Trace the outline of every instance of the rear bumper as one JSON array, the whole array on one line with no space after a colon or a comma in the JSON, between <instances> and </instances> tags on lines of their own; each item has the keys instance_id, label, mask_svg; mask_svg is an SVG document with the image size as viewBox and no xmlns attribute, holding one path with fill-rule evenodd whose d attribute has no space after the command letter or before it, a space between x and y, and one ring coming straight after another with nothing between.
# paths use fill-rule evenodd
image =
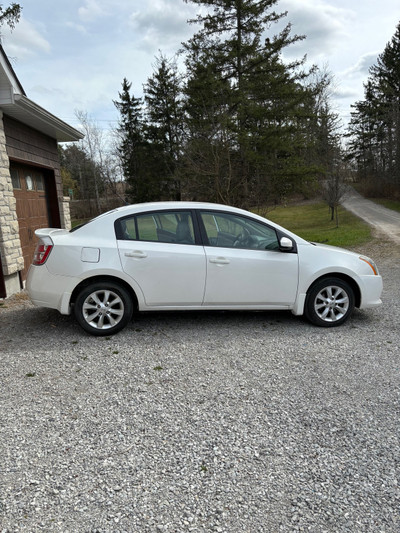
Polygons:
<instances>
[{"instance_id":1,"label":"rear bumper","mask_svg":"<svg viewBox=\"0 0 400 533\"><path fill-rule=\"evenodd\" d=\"M37 266L31 265L29 269L26 283L26 287L28 294L34 305L58 310L62 314L70 315L70 300L73 289L76 284L76 279L69 277L51 274L45 265Z\"/></svg>"}]
</instances>

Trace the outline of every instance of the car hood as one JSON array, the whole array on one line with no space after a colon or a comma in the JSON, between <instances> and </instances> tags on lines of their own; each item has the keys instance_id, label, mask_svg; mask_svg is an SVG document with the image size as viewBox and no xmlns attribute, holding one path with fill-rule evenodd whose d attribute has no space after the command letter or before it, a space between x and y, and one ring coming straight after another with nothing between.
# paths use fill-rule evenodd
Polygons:
<instances>
[{"instance_id":1,"label":"car hood","mask_svg":"<svg viewBox=\"0 0 400 533\"><path fill-rule=\"evenodd\" d=\"M311 244L319 249L328 251L340 253L356 257L358 258L361 255L357 253L340 247L329 245L314 242L310 242L310 245Z\"/></svg>"}]
</instances>

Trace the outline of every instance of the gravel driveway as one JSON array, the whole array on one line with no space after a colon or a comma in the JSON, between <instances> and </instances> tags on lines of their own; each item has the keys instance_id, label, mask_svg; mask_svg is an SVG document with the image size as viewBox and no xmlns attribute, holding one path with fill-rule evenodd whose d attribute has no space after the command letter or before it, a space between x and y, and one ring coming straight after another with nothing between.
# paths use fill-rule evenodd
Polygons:
<instances>
[{"instance_id":1,"label":"gravel driveway","mask_svg":"<svg viewBox=\"0 0 400 533\"><path fill-rule=\"evenodd\" d=\"M332 330L316 328L286 312L143 314L120 334L111 338L95 338L84 334L70 317L64 317L53 311L34 308L21 296L0 308L0 417L0 532L193 532L256 533L309 531L314 532L399 532L400 335L400 247L376 242L359 250L375 257L384 277L384 306L376 310L358 311L347 325Z\"/></svg>"},{"instance_id":2,"label":"gravel driveway","mask_svg":"<svg viewBox=\"0 0 400 533\"><path fill-rule=\"evenodd\" d=\"M354 188L349 187L347 193L341 203L345 208L361 218L375 228L376 231L386 236L398 244L400 244L400 213L396 211L387 208L363 197Z\"/></svg>"}]
</instances>

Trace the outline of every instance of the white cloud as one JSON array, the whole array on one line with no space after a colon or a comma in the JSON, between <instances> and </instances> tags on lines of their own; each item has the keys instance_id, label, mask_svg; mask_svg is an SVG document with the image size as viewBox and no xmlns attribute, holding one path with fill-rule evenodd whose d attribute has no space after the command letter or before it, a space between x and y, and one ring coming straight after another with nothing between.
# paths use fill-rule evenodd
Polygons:
<instances>
[{"instance_id":1,"label":"white cloud","mask_svg":"<svg viewBox=\"0 0 400 533\"><path fill-rule=\"evenodd\" d=\"M336 99L341 100L351 99L353 102L359 95L359 93L355 88L347 86L340 86L334 90L333 94Z\"/></svg>"},{"instance_id":2,"label":"white cloud","mask_svg":"<svg viewBox=\"0 0 400 533\"><path fill-rule=\"evenodd\" d=\"M66 96L65 92L60 88L54 88L50 89L40 84L30 87L30 93L35 96L35 98L40 100L41 98L56 99L65 98Z\"/></svg>"},{"instance_id":3,"label":"white cloud","mask_svg":"<svg viewBox=\"0 0 400 533\"><path fill-rule=\"evenodd\" d=\"M86 22L91 22L98 18L106 15L106 12L100 4L99 0L84 0L84 5L78 9L78 14L80 19Z\"/></svg>"},{"instance_id":4,"label":"white cloud","mask_svg":"<svg viewBox=\"0 0 400 533\"><path fill-rule=\"evenodd\" d=\"M22 17L12 33L8 28L3 28L3 39L6 45L7 54L12 57L16 57L20 60L23 60L36 54L42 52L49 53L51 52L51 48L50 44L33 24Z\"/></svg>"},{"instance_id":5,"label":"white cloud","mask_svg":"<svg viewBox=\"0 0 400 533\"><path fill-rule=\"evenodd\" d=\"M360 74L364 77L368 77L369 70L372 65L376 64L378 55L382 52L373 52L364 54L360 57L356 64L345 70L342 74L344 76L351 76L360 75Z\"/></svg>"},{"instance_id":6,"label":"white cloud","mask_svg":"<svg viewBox=\"0 0 400 533\"><path fill-rule=\"evenodd\" d=\"M83 35L87 34L87 30L86 30L85 26L81 25L82 24L77 24L73 22L66 22L66 26L82 34Z\"/></svg>"},{"instance_id":7,"label":"white cloud","mask_svg":"<svg viewBox=\"0 0 400 533\"><path fill-rule=\"evenodd\" d=\"M130 24L133 29L139 33L139 41L141 41L142 47L150 52L156 51L161 47L173 45L178 49L182 40L192 34L192 28L187 24L187 20L194 17L196 9L191 5L185 4L180 0L155 0L150 3L141 6L140 9L133 12L130 17Z\"/></svg>"},{"instance_id":8,"label":"white cloud","mask_svg":"<svg viewBox=\"0 0 400 533\"><path fill-rule=\"evenodd\" d=\"M349 9L338 7L321 0L283 0L279 4L280 11L288 11L288 15L283 21L293 23L292 34L305 35L306 39L287 49L284 54L288 53L297 55L306 53L311 60L321 57L326 57L340 47L342 41L348 37L348 25L350 21L355 16L354 12Z\"/></svg>"}]
</instances>

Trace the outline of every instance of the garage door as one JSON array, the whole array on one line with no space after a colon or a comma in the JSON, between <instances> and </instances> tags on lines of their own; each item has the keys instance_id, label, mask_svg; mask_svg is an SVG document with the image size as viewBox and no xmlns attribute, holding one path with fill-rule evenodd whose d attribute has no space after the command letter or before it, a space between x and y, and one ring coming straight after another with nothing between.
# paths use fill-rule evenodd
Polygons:
<instances>
[{"instance_id":1,"label":"garage door","mask_svg":"<svg viewBox=\"0 0 400 533\"><path fill-rule=\"evenodd\" d=\"M36 245L37 239L33 232L38 228L49 227L49 214L46 195L46 187L44 173L37 169L32 169L28 167L22 167L12 166L10 170L13 185L14 195L16 199L16 209L19 226L19 232L24 260L24 269L21 274L23 282L26 278L27 272L32 260Z\"/></svg>"}]
</instances>

